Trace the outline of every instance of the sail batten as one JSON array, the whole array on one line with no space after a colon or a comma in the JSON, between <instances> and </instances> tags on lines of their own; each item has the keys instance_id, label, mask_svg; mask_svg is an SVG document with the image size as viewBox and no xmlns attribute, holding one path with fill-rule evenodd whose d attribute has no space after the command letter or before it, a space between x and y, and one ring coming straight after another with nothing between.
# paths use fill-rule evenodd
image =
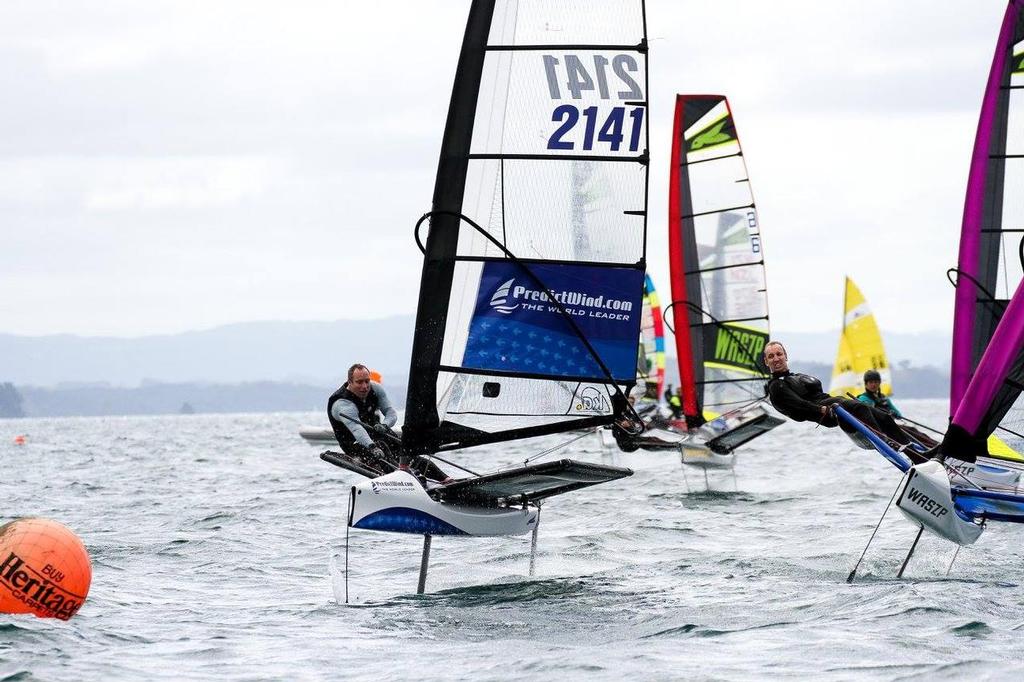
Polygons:
<instances>
[{"instance_id":1,"label":"sail batten","mask_svg":"<svg viewBox=\"0 0 1024 682\"><path fill-rule=\"evenodd\" d=\"M608 423L624 408L623 390L635 384L646 253L648 119L646 30L642 0L595 0L586 3L531 0L474 0L444 136L458 137L459 146L443 146L427 237L404 441L413 452L439 451L574 429L581 424ZM461 87L467 62L476 80L475 87Z\"/></svg>"}]
</instances>

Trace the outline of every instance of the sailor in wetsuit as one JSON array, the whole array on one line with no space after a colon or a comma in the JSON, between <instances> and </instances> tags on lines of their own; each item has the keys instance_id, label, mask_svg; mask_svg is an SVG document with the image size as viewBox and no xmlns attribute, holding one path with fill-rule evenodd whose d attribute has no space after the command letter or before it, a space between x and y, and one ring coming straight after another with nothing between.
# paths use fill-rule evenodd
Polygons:
<instances>
[{"instance_id":1,"label":"sailor in wetsuit","mask_svg":"<svg viewBox=\"0 0 1024 682\"><path fill-rule=\"evenodd\" d=\"M328 399L328 416L338 442L345 454L387 474L397 468L409 468L401 463L402 454L400 440L390 429L397 421L397 414L382 386L372 381L367 366L356 363L349 368L346 382ZM421 476L444 483L453 481L431 461L423 457L415 457L412 466Z\"/></svg>"},{"instance_id":2,"label":"sailor in wetsuit","mask_svg":"<svg viewBox=\"0 0 1024 682\"><path fill-rule=\"evenodd\" d=\"M888 413L856 400L831 396L823 391L820 380L810 375L790 372L788 365L788 356L782 344L773 340L764 347L764 358L772 377L767 384L767 391L772 405L780 412L795 421L814 421L830 428L840 426L844 431L853 432L855 428L839 421L834 413L834 406L839 405L870 428L887 436L903 446L911 441Z\"/></svg>"},{"instance_id":3,"label":"sailor in wetsuit","mask_svg":"<svg viewBox=\"0 0 1024 682\"><path fill-rule=\"evenodd\" d=\"M878 371L872 369L865 372L864 377L865 391L857 396L857 400L885 411L897 418L902 418L902 414L895 406L889 397L883 394L881 390L881 377Z\"/></svg>"}]
</instances>

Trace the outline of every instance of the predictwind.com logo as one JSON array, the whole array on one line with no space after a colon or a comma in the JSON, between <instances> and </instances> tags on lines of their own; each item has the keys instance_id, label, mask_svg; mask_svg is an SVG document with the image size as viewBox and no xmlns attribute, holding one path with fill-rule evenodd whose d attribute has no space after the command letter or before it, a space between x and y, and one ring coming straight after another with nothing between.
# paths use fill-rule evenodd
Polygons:
<instances>
[{"instance_id":1,"label":"predictwind.com logo","mask_svg":"<svg viewBox=\"0 0 1024 682\"><path fill-rule=\"evenodd\" d=\"M634 306L631 300L611 298L600 295L594 296L582 291L574 290L559 290L551 293L543 289L530 289L524 286L515 284L515 278L511 278L499 285L492 295L490 301L490 307L501 314L509 314L518 309L551 313L562 312L552 302L560 303L568 314L579 317L601 318L624 321L629 319Z\"/></svg>"},{"instance_id":2,"label":"predictwind.com logo","mask_svg":"<svg viewBox=\"0 0 1024 682\"><path fill-rule=\"evenodd\" d=\"M513 278L508 280L498 287L491 298L490 304L493 309L502 314L509 314L519 307L519 302L512 306L508 305L508 297L511 288L515 280Z\"/></svg>"}]
</instances>

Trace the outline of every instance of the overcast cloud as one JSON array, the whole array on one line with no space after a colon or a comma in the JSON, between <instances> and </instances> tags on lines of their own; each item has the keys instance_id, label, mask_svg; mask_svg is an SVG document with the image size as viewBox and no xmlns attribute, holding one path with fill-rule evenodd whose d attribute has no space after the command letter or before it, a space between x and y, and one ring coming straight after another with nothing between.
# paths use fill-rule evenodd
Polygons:
<instances>
[{"instance_id":1,"label":"overcast cloud","mask_svg":"<svg viewBox=\"0 0 1024 682\"><path fill-rule=\"evenodd\" d=\"M469 1L465 0L346 2L30 2L0 3L0 236L0 332L138 335L173 332L247 320L322 320L384 316L414 311L421 263L410 233L414 222L429 207L439 146ZM672 104L676 92L717 92L730 96L764 232L773 327L781 330L824 330L838 326L844 274L859 281L885 331L949 330L953 292L943 274L955 261L965 182L980 101L1005 3L1000 0L959 3L903 2L649 0L652 127L649 263L656 283L667 291L665 221Z\"/></svg>"}]
</instances>

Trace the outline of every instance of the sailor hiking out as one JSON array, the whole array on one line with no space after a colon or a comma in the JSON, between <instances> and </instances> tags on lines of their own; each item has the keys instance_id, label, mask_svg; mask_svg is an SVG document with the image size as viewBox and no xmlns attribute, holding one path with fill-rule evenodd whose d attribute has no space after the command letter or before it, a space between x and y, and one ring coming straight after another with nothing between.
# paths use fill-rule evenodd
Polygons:
<instances>
[{"instance_id":1,"label":"sailor hiking out","mask_svg":"<svg viewBox=\"0 0 1024 682\"><path fill-rule=\"evenodd\" d=\"M775 340L765 345L764 357L771 376L766 388L771 403L780 412L795 421L814 421L829 428L839 426L845 431L851 432L854 427L839 422L834 412L834 406L839 405L876 432L883 433L900 445L906 445L911 442L906 433L898 426L889 413L858 400L830 396L822 390L821 381L813 376L791 372L788 366L788 356L783 345Z\"/></svg>"},{"instance_id":2,"label":"sailor hiking out","mask_svg":"<svg viewBox=\"0 0 1024 682\"><path fill-rule=\"evenodd\" d=\"M364 365L357 363L349 368L346 382L328 398L328 416L336 438L344 453L357 462L384 473L400 468L405 469L409 468L403 457L400 438L391 428L397 421L398 416L383 387L378 383L371 380L370 370ZM412 468L424 478L447 483L452 480L430 460L417 456L412 462Z\"/></svg>"}]
</instances>

